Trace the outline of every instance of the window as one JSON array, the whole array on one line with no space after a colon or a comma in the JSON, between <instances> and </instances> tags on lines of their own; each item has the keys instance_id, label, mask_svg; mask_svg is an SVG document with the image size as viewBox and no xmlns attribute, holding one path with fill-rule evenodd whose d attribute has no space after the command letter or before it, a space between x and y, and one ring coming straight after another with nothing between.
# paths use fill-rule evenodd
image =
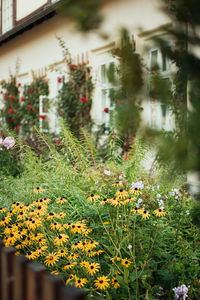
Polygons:
<instances>
[{"instance_id":1,"label":"window","mask_svg":"<svg viewBox=\"0 0 200 300\"><path fill-rule=\"evenodd\" d=\"M153 93L152 78L150 74L149 85L149 98L150 98L149 102L150 126L153 128L161 130L161 129L168 130L166 131L171 130L171 117L170 112L166 105L161 102L158 96L153 95ZM149 55L149 68L151 72L154 71L158 70L160 75L161 75L162 81L163 86L166 86L170 84L170 61L167 57L166 54L159 49L155 48L150 50Z\"/></svg>"},{"instance_id":2,"label":"window","mask_svg":"<svg viewBox=\"0 0 200 300\"><path fill-rule=\"evenodd\" d=\"M109 122L112 117L112 112L114 108L114 106L115 105L111 104L110 95L110 93L113 88L112 84L109 80L107 75L109 68L115 63L110 61L100 65L99 68L100 87L100 91L101 97L100 95L101 105L101 122L106 124L107 127L109 124ZM107 111L108 108L109 113L105 112Z\"/></svg>"},{"instance_id":3,"label":"window","mask_svg":"<svg viewBox=\"0 0 200 300\"><path fill-rule=\"evenodd\" d=\"M39 101L39 119L40 131L43 132L48 132L49 127L48 124L48 114L49 100L46 96L42 96L41 94Z\"/></svg>"},{"instance_id":4,"label":"window","mask_svg":"<svg viewBox=\"0 0 200 300\"><path fill-rule=\"evenodd\" d=\"M2 33L5 33L11 29L12 29L13 25L13 0L2 0Z\"/></svg>"}]
</instances>

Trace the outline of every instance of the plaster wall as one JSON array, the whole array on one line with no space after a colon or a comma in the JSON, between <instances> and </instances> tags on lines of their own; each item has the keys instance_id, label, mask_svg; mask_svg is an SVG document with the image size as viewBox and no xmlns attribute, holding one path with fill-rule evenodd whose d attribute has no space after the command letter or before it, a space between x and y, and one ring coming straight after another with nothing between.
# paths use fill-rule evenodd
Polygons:
<instances>
[{"instance_id":1,"label":"plaster wall","mask_svg":"<svg viewBox=\"0 0 200 300\"><path fill-rule=\"evenodd\" d=\"M36 10L48 2L48 0L17 0L16 17L16 18L18 22L21 18L22 19L30 14L34 11Z\"/></svg>"}]
</instances>

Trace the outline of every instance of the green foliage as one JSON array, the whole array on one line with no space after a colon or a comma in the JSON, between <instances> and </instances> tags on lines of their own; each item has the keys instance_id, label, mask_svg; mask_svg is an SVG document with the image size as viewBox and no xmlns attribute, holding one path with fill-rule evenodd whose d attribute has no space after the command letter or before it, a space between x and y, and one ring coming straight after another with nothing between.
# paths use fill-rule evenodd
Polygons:
<instances>
[{"instance_id":1,"label":"green foliage","mask_svg":"<svg viewBox=\"0 0 200 300\"><path fill-rule=\"evenodd\" d=\"M60 3L62 4L58 6L58 11L64 15L71 18L76 21L76 24L79 30L85 32L98 28L102 20L102 16L100 13L100 5L102 1L100 0L83 0L85 1L79 0L64 0Z\"/></svg>"},{"instance_id":2,"label":"green foliage","mask_svg":"<svg viewBox=\"0 0 200 300\"><path fill-rule=\"evenodd\" d=\"M114 154L116 150L111 143L108 155L114 158L103 164L98 158L98 153L87 133L82 131L80 140L76 138L65 125L61 124L62 129L60 149L46 136L40 134L39 138L48 148L44 160L41 156L37 156L25 142L20 142L23 172L20 178L1 177L0 186L0 206L9 208L14 202L19 201L24 204L33 203L34 207L28 213L32 214L36 208L38 199L47 198L52 199L47 208L47 213L52 212L58 213L65 212L66 216L61 219L55 219L57 223L62 224L75 223L85 219L86 226L93 230L86 236L72 233L68 227L63 231L71 237L63 246L68 249L68 255L75 252L80 255L77 262L84 260L101 264L101 271L91 276L77 263L72 269L63 271L63 266L69 261L68 256L47 268L51 271L58 271L66 281L72 273L81 278L87 278L88 282L85 287L89 297L92 295L101 299L145 299L148 295L148 299L157 299L159 293L163 300L173 299L174 295L172 288L183 283L190 286L189 295L191 299L199 299L199 261L200 257L199 244L199 229L192 222L191 200L184 186L177 185L181 180L175 177L173 184L161 183L159 176L148 176L141 165L147 150L140 141L135 140L134 147L131 151L128 159L121 158L119 163ZM55 246L54 241L59 233L55 230L50 230L50 224L55 223L55 221L48 221L45 214L42 218L38 216L37 220L42 219L42 226L35 231L29 229L27 235L42 231L48 248L36 260L43 263L50 252L56 252L63 247ZM72 250L70 246L76 242L90 240L99 242L98 249L105 251L98 256L89 257L87 253L83 253L80 249ZM97 289L94 285L94 280L103 275L108 277L110 286L106 291ZM129 193L133 200L127 201L129 196L119 199L118 205L111 204L121 188ZM22 248L19 252L26 254L37 250L39 246L33 243ZM138 191L131 192L131 183L142 180L144 187ZM160 199L162 199L165 213L162 217L155 216L155 211L159 206ZM132 213L140 199L142 199L141 213ZM61 206L57 204L57 197L65 197L69 201ZM112 280L115 276L120 285L117 289L113 288ZM101 198L92 201L88 200L91 194L97 195ZM14 224L18 215L14 211L10 224ZM149 219L143 218L144 208L149 212ZM122 258L132 263L127 267L122 264ZM34 191L37 186L43 189L37 195ZM7 216L6 212L0 215L0 224L2 225L2 216ZM4 226L0 226L0 233L4 235ZM111 171L110 175L104 174L104 169ZM18 220L24 229L26 222ZM104 203L104 198L109 199L108 203ZM179 191L172 189L179 187Z\"/></svg>"}]
</instances>

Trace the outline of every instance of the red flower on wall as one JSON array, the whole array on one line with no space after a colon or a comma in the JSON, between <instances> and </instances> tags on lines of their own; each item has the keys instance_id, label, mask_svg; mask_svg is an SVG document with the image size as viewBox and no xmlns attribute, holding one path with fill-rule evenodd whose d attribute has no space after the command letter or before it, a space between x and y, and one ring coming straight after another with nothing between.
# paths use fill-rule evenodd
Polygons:
<instances>
[{"instance_id":1,"label":"red flower on wall","mask_svg":"<svg viewBox=\"0 0 200 300\"><path fill-rule=\"evenodd\" d=\"M27 108L30 112L31 108L31 105L29 104L28 103Z\"/></svg>"},{"instance_id":2,"label":"red flower on wall","mask_svg":"<svg viewBox=\"0 0 200 300\"><path fill-rule=\"evenodd\" d=\"M12 124L15 120L15 118L13 116L11 119Z\"/></svg>"},{"instance_id":3,"label":"red flower on wall","mask_svg":"<svg viewBox=\"0 0 200 300\"><path fill-rule=\"evenodd\" d=\"M40 115L39 117L44 120L46 117L45 115Z\"/></svg>"},{"instance_id":4,"label":"red flower on wall","mask_svg":"<svg viewBox=\"0 0 200 300\"><path fill-rule=\"evenodd\" d=\"M125 155L125 156L126 161L129 157L130 159L130 155L126 154Z\"/></svg>"},{"instance_id":5,"label":"red flower on wall","mask_svg":"<svg viewBox=\"0 0 200 300\"><path fill-rule=\"evenodd\" d=\"M69 66L70 70L72 70L77 67L76 66L75 64L70 64Z\"/></svg>"},{"instance_id":6,"label":"red flower on wall","mask_svg":"<svg viewBox=\"0 0 200 300\"><path fill-rule=\"evenodd\" d=\"M105 113L109 113L109 108L107 107L103 109L105 110L104 111Z\"/></svg>"},{"instance_id":7,"label":"red flower on wall","mask_svg":"<svg viewBox=\"0 0 200 300\"><path fill-rule=\"evenodd\" d=\"M21 97L21 102L24 102L25 100L25 98L23 97Z\"/></svg>"},{"instance_id":8,"label":"red flower on wall","mask_svg":"<svg viewBox=\"0 0 200 300\"><path fill-rule=\"evenodd\" d=\"M32 88L30 88L29 92L32 93L33 93L34 89Z\"/></svg>"},{"instance_id":9,"label":"red flower on wall","mask_svg":"<svg viewBox=\"0 0 200 300\"><path fill-rule=\"evenodd\" d=\"M17 127L18 132L20 130L21 126L19 124Z\"/></svg>"},{"instance_id":10,"label":"red flower on wall","mask_svg":"<svg viewBox=\"0 0 200 300\"><path fill-rule=\"evenodd\" d=\"M80 100L81 102L86 103L88 102L88 99L85 97L81 97Z\"/></svg>"},{"instance_id":11,"label":"red flower on wall","mask_svg":"<svg viewBox=\"0 0 200 300\"><path fill-rule=\"evenodd\" d=\"M37 108L33 108L33 111L36 112L37 112Z\"/></svg>"},{"instance_id":12,"label":"red flower on wall","mask_svg":"<svg viewBox=\"0 0 200 300\"><path fill-rule=\"evenodd\" d=\"M13 114L13 109L11 107L8 111L8 114Z\"/></svg>"},{"instance_id":13,"label":"red flower on wall","mask_svg":"<svg viewBox=\"0 0 200 300\"><path fill-rule=\"evenodd\" d=\"M12 102L13 102L15 98L12 94L10 98Z\"/></svg>"},{"instance_id":14,"label":"red flower on wall","mask_svg":"<svg viewBox=\"0 0 200 300\"><path fill-rule=\"evenodd\" d=\"M122 101L117 101L117 105L118 103L120 106L121 102Z\"/></svg>"},{"instance_id":15,"label":"red flower on wall","mask_svg":"<svg viewBox=\"0 0 200 300\"><path fill-rule=\"evenodd\" d=\"M4 94L4 100L8 100L8 94Z\"/></svg>"},{"instance_id":16,"label":"red flower on wall","mask_svg":"<svg viewBox=\"0 0 200 300\"><path fill-rule=\"evenodd\" d=\"M20 87L21 85L21 83L17 83L19 84L16 86Z\"/></svg>"},{"instance_id":17,"label":"red flower on wall","mask_svg":"<svg viewBox=\"0 0 200 300\"><path fill-rule=\"evenodd\" d=\"M57 80L59 84L60 83L62 82L62 78L59 77Z\"/></svg>"}]
</instances>

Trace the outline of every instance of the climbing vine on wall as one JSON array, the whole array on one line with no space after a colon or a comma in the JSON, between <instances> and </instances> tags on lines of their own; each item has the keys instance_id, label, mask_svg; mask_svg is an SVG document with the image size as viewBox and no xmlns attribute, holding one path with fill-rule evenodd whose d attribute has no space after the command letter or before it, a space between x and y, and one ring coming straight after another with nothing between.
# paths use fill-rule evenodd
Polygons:
<instances>
[{"instance_id":1,"label":"climbing vine on wall","mask_svg":"<svg viewBox=\"0 0 200 300\"><path fill-rule=\"evenodd\" d=\"M1 120L1 128L2 126L2 129L5 124L9 129L14 130L17 134L20 130L20 125L22 117L20 110L20 106L19 93L20 83L17 84L16 77L11 75L10 76L9 80L5 80L1 81L2 92L1 90L1 92L3 96L3 104L2 108L0 112Z\"/></svg>"},{"instance_id":2,"label":"climbing vine on wall","mask_svg":"<svg viewBox=\"0 0 200 300\"><path fill-rule=\"evenodd\" d=\"M68 67L69 71L68 73L68 77L66 81L62 78L58 78L58 81L62 86L59 91L58 98L58 113L67 123L76 136L79 136L81 128L86 126L88 127L91 123L90 111L92 102L92 97L93 85L89 67L85 64L78 65L72 64L70 60L68 60Z\"/></svg>"},{"instance_id":3,"label":"climbing vine on wall","mask_svg":"<svg viewBox=\"0 0 200 300\"><path fill-rule=\"evenodd\" d=\"M31 84L24 85L24 89L21 98L21 113L23 118L21 127L23 136L24 135L28 135L31 133L33 126L35 126L39 127L39 117L43 118L45 116L40 116L39 113L39 103L40 95L45 95L46 97L49 93L49 90L48 83L45 77L39 77L41 78L33 77L33 80Z\"/></svg>"}]
</instances>

